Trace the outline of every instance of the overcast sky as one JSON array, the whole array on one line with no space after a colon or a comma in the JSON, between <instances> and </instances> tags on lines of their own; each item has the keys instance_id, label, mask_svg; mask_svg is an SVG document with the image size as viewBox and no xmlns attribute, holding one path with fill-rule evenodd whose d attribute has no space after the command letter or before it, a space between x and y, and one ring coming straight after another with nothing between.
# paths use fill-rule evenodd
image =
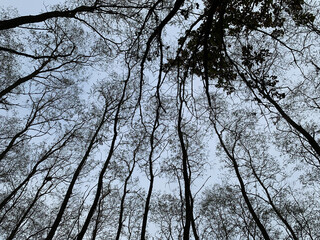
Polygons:
<instances>
[{"instance_id":1,"label":"overcast sky","mask_svg":"<svg viewBox=\"0 0 320 240\"><path fill-rule=\"evenodd\" d=\"M44 7L51 5L55 3L62 2L58 0L0 0L0 6L5 7L10 7L8 6L14 7L18 9L20 15L30 15L39 13L42 10L46 8Z\"/></svg>"}]
</instances>

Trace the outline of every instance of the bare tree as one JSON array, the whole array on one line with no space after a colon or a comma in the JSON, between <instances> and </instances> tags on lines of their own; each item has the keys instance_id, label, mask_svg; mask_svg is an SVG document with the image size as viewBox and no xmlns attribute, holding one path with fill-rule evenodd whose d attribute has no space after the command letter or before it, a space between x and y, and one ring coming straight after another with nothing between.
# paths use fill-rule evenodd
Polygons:
<instances>
[{"instance_id":1,"label":"bare tree","mask_svg":"<svg viewBox=\"0 0 320 240\"><path fill-rule=\"evenodd\" d=\"M1 9L0 31L0 235L7 239L253 239L317 239L319 235L319 172L320 166L319 125L319 61L317 56L319 41L319 4L315 1L286 0L256 1L177 0L173 1L149 0L130 1L98 0L64 1L34 15L19 16L16 10ZM220 170L212 171L208 166L218 166Z\"/></svg>"}]
</instances>

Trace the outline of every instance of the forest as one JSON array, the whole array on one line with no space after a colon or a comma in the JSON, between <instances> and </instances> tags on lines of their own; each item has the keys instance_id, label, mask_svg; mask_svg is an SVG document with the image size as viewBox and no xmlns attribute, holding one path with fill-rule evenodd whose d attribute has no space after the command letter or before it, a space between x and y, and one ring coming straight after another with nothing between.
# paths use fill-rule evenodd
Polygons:
<instances>
[{"instance_id":1,"label":"forest","mask_svg":"<svg viewBox=\"0 0 320 240\"><path fill-rule=\"evenodd\" d=\"M320 240L320 55L320 1L313 0L70 0L39 7L39 14L22 15L13 7L0 6L0 240L112 240L260 240Z\"/></svg>"}]
</instances>

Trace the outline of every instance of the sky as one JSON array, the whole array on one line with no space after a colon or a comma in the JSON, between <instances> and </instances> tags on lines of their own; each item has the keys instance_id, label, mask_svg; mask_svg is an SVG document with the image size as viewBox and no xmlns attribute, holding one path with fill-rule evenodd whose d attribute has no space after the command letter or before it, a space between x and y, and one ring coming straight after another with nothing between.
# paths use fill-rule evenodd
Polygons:
<instances>
[{"instance_id":1,"label":"sky","mask_svg":"<svg viewBox=\"0 0 320 240\"><path fill-rule=\"evenodd\" d=\"M45 12L46 7L51 6L60 2L65 2L65 0L0 0L0 8L12 7L17 9L20 16L33 15ZM221 163L217 159L215 153L216 139L212 139L208 145L208 154L209 160L211 167L207 166L207 172L203 178L199 177L196 182L197 187L195 188L196 192L204 186L202 185L208 186L212 185L221 181L221 177L223 174L222 167ZM166 184L166 180L157 178L156 183L157 187L155 188L158 190L170 190L172 186L173 189L176 186L170 184ZM143 181L142 179L141 183L145 183L144 187L148 188L148 181ZM168 35L173 32L169 30ZM141 180L142 176L139 176L140 180Z\"/></svg>"},{"instance_id":2,"label":"sky","mask_svg":"<svg viewBox=\"0 0 320 240\"><path fill-rule=\"evenodd\" d=\"M32 15L40 13L42 9L43 10L47 6L53 5L54 3L58 3L62 1L56 0L0 0L0 6L3 7L13 7L17 8L20 15Z\"/></svg>"},{"instance_id":3,"label":"sky","mask_svg":"<svg viewBox=\"0 0 320 240\"><path fill-rule=\"evenodd\" d=\"M40 13L45 12L46 7L48 7L61 2L65 2L65 0L0 0L0 8L2 7L6 8L7 7L12 7L17 8L18 12L20 16L31 15L35 15ZM214 155L215 149L215 144L213 139L212 142L208 145L210 145L209 149L209 161L212 165L212 169L208 172L205 178L201 179L199 185L202 186L209 176L211 177L208 180L206 185L211 185L209 184L217 183L217 179L221 178L216 176L221 174L221 164L217 160L215 154ZM174 32L169 30L168 34ZM165 187L168 185L164 186Z\"/></svg>"}]
</instances>

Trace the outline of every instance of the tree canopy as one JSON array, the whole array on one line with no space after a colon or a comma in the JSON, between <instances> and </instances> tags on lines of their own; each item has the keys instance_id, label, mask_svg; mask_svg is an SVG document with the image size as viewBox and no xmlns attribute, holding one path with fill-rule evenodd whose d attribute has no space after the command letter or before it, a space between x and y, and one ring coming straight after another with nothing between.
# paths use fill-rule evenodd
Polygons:
<instances>
[{"instance_id":1,"label":"tree canopy","mask_svg":"<svg viewBox=\"0 0 320 240\"><path fill-rule=\"evenodd\" d=\"M295 239L320 239L320 120L320 61L318 56L320 41L320 2L311 0L172 0L137 0L133 1L95 0L72 0L50 6L38 14L22 16L12 8L0 8L0 239L134 239L196 239Z\"/></svg>"}]
</instances>

